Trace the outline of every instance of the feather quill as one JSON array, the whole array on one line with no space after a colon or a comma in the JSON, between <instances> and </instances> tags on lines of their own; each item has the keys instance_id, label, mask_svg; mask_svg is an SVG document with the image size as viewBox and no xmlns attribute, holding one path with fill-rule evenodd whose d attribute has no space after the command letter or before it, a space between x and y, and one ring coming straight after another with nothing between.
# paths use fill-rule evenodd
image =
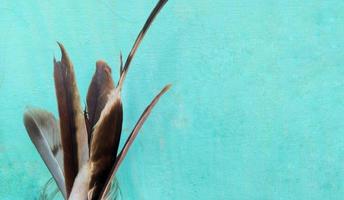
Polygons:
<instances>
[{"instance_id":1,"label":"feather quill","mask_svg":"<svg viewBox=\"0 0 344 200\"><path fill-rule=\"evenodd\" d=\"M66 197L65 181L63 174L63 165L61 141L60 136L60 132L57 120L55 118L52 114L46 111L39 109L29 109L24 114L24 124L29 136L49 170L57 184L64 197Z\"/></svg>"},{"instance_id":2,"label":"feather quill","mask_svg":"<svg viewBox=\"0 0 344 200\"><path fill-rule=\"evenodd\" d=\"M60 121L61 137L64 156L64 171L66 186L67 198L71 191L75 177L76 177L78 172L88 159L88 145L87 132L83 112L80 103L80 99L76 83L73 66L62 44L58 43L61 50L61 61L56 61L54 58L54 73L55 85Z\"/></svg>"},{"instance_id":3,"label":"feather quill","mask_svg":"<svg viewBox=\"0 0 344 200\"><path fill-rule=\"evenodd\" d=\"M89 180L89 165L90 164L86 163L79 172L74 182L74 184L71 192L69 198L69 200L87 200L87 196Z\"/></svg>"}]
</instances>

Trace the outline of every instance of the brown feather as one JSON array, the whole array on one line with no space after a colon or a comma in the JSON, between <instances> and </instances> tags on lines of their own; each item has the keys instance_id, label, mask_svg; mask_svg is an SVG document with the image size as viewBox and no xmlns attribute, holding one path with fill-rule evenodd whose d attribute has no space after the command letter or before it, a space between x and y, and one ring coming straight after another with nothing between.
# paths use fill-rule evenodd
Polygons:
<instances>
[{"instance_id":1,"label":"brown feather","mask_svg":"<svg viewBox=\"0 0 344 200\"><path fill-rule=\"evenodd\" d=\"M113 167L104 187L102 193L101 191L100 199L105 199L106 195L111 187L111 184L120 165L126 156L129 149L136 137L139 131L151 112L154 107L157 103L162 95L166 92L167 92L171 85L166 85L161 91L152 101L149 105L144 111L140 117L134 128L128 138L126 142L119 155L117 156L115 164Z\"/></svg>"},{"instance_id":2,"label":"brown feather","mask_svg":"<svg viewBox=\"0 0 344 200\"><path fill-rule=\"evenodd\" d=\"M122 63L122 55L120 55L121 66L120 69L120 78L117 85L115 94L117 94L118 101L121 102L120 95L126 75L128 71L131 62L141 42L150 26L159 12L161 10L168 0L160 0L150 14L139 34L128 56L124 65L124 67ZM105 172L101 178L103 184L90 187L95 184L90 183L89 199L98 199L99 197L103 198L104 192L104 186L107 188L109 184L108 180L112 177L111 179L113 179L112 175L114 175L117 169L113 170L110 174L110 169L116 161L112 160L106 163L112 163L112 166L107 166ZM149 114L150 111L155 104L153 100L154 104L143 114L144 116ZM167 87L155 98L159 99L162 94L169 88ZM118 144L116 147L116 153L111 156L117 156ZM141 122L139 122L138 126L142 126ZM144 122L145 118L139 120ZM120 138L120 133L119 132L118 143ZM98 197L100 191L102 195ZM91 170L93 168L91 164ZM98 178L94 176L94 179ZM91 145L91 149L93 148ZM121 156L119 155L117 158ZM123 153L126 154L126 152ZM93 145L93 140L92 143ZM91 179L92 181L92 176Z\"/></svg>"},{"instance_id":3,"label":"brown feather","mask_svg":"<svg viewBox=\"0 0 344 200\"><path fill-rule=\"evenodd\" d=\"M115 88L113 80L111 74L111 68L103 61L98 61L96 64L96 70L88 90L87 97L87 105L88 123L88 127L89 143L91 142L91 138L92 130L94 126L98 121L102 111L108 101L110 92Z\"/></svg>"},{"instance_id":4,"label":"brown feather","mask_svg":"<svg viewBox=\"0 0 344 200\"><path fill-rule=\"evenodd\" d=\"M91 145L90 158L90 172L89 193L88 195L90 200L97 199L102 189L110 171L115 161L118 149L121 133L122 128L123 112L122 104L119 91L116 89L111 92L110 99L105 106L97 123L94 128Z\"/></svg>"},{"instance_id":5,"label":"brown feather","mask_svg":"<svg viewBox=\"0 0 344 200\"><path fill-rule=\"evenodd\" d=\"M159 0L159 1L155 7L150 14L143 27L138 35L134 44L128 56L124 65L123 69L121 69L121 75L117 85L120 91L121 90L127 73L131 62L139 46L147 31L157 15L163 7L167 2L169 0Z\"/></svg>"},{"instance_id":6,"label":"brown feather","mask_svg":"<svg viewBox=\"0 0 344 200\"><path fill-rule=\"evenodd\" d=\"M156 16L168 0L159 0L159 1L151 13L139 34L128 56L123 69L122 66L122 56L120 56L121 65L120 70L120 79L109 101L102 112L101 116L94 129L93 138L91 142L90 165L90 177L89 192L88 196L90 200L98 199L101 192L110 174L111 167L114 165L116 159L121 132L123 116L123 112L120 94L123 84L131 62L145 34Z\"/></svg>"},{"instance_id":7,"label":"brown feather","mask_svg":"<svg viewBox=\"0 0 344 200\"><path fill-rule=\"evenodd\" d=\"M80 99L76 83L73 66L62 44L58 43L60 47L62 56L61 61L57 62L54 58L54 73L55 85L60 121L61 137L64 156L64 170L66 186L67 196L68 197L71 191L75 177L76 177L79 170L88 159L88 149L87 134L85 122L82 109L80 103Z\"/></svg>"}]
</instances>

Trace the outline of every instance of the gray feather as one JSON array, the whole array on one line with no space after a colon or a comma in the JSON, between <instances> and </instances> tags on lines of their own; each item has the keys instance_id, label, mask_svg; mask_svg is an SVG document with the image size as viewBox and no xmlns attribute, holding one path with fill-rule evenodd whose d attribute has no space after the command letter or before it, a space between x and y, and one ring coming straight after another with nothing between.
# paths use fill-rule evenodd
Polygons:
<instances>
[{"instance_id":1,"label":"gray feather","mask_svg":"<svg viewBox=\"0 0 344 200\"><path fill-rule=\"evenodd\" d=\"M36 148L49 170L57 184L64 197L66 197L65 181L63 174L63 157L61 145L60 132L57 120L55 118L52 114L46 111L39 109L30 109L24 113L24 123L29 136Z\"/></svg>"}]
</instances>

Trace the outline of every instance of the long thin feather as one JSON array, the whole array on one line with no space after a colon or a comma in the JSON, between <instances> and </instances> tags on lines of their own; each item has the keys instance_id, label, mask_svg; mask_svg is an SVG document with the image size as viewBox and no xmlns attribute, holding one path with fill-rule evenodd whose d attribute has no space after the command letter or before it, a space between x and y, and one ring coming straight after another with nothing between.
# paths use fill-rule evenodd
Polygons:
<instances>
[{"instance_id":1,"label":"long thin feather","mask_svg":"<svg viewBox=\"0 0 344 200\"><path fill-rule=\"evenodd\" d=\"M105 106L97 123L94 128L91 145L90 158L90 175L89 192L88 196L89 200L97 199L105 183L112 166L114 164L118 149L121 134L123 117L123 111L122 104L119 91L116 89L111 92L110 99Z\"/></svg>"},{"instance_id":2,"label":"long thin feather","mask_svg":"<svg viewBox=\"0 0 344 200\"><path fill-rule=\"evenodd\" d=\"M65 181L63 174L63 169L62 163L62 153L60 135L58 123L54 116L50 113L46 111L39 109L30 109L24 113L24 124L31 140L35 146L39 153L49 170L57 184L64 197L66 197Z\"/></svg>"},{"instance_id":3,"label":"long thin feather","mask_svg":"<svg viewBox=\"0 0 344 200\"><path fill-rule=\"evenodd\" d=\"M100 199L105 199L106 195L111 187L112 180L113 180L118 169L126 155L129 149L136 137L139 131L151 112L154 107L157 103L162 95L166 92L167 92L171 85L166 85L161 91L152 101L149 105L144 111L140 117L133 130L132 131L125 144L119 155L117 156L115 164L112 169L110 175L107 180L102 192L100 196Z\"/></svg>"},{"instance_id":4,"label":"long thin feather","mask_svg":"<svg viewBox=\"0 0 344 200\"><path fill-rule=\"evenodd\" d=\"M88 122L89 128L88 132L89 138L89 144L91 140L92 129L95 125L99 119L100 115L106 104L109 99L109 95L111 91L115 88L113 80L111 74L111 68L103 61L98 61L96 64L96 70L93 77L87 93L87 104Z\"/></svg>"},{"instance_id":5,"label":"long thin feather","mask_svg":"<svg viewBox=\"0 0 344 200\"><path fill-rule=\"evenodd\" d=\"M64 169L67 197L68 197L71 191L75 177L82 166L87 162L89 153L88 150L87 132L83 112L80 103L80 99L76 83L73 66L62 44L58 43L60 47L62 56L61 61L57 62L54 58L54 72L55 86L59 112L62 144L64 155Z\"/></svg>"},{"instance_id":6,"label":"long thin feather","mask_svg":"<svg viewBox=\"0 0 344 200\"><path fill-rule=\"evenodd\" d=\"M159 1L155 7L150 14L143 27L138 35L136 40L128 56L124 65L123 70L121 70L121 74L117 87L121 90L127 73L131 62L141 42L150 26L159 12L167 2L169 0L159 0Z\"/></svg>"}]
</instances>

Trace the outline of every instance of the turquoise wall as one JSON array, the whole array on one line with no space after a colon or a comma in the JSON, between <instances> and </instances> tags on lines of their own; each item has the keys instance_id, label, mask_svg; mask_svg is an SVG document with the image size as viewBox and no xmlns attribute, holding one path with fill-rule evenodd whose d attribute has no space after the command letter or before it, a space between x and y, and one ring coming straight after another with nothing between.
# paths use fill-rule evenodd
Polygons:
<instances>
[{"instance_id":1,"label":"turquoise wall","mask_svg":"<svg viewBox=\"0 0 344 200\"><path fill-rule=\"evenodd\" d=\"M288 200L311 199L341 199L344 195L344 100L344 1L331 1L309 0L301 1L243 0L170 0L149 31L133 62L124 87L124 138L128 135L142 111L164 84L173 83L173 88L160 102L143 128L119 171L119 181L124 199L168 200L231 199L249 200L278 199ZM55 41L64 43L74 63L81 96L85 99L87 89L94 71L96 59L104 59L112 66L114 78L118 79L118 58L120 50L126 56L144 22L157 0L45 1L30 0L24 1L4 0L0 5L0 199L35 199L50 175L28 137L22 123L22 115L26 106L42 107L57 114L57 110L53 80L53 56L59 57L60 53Z\"/></svg>"}]
</instances>

